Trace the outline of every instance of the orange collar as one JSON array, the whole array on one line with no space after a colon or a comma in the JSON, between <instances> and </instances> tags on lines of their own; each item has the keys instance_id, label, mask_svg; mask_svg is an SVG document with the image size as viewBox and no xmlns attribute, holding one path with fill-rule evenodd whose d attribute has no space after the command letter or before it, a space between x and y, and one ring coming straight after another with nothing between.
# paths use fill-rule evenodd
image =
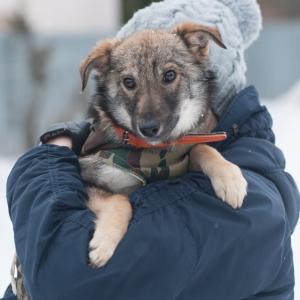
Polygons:
<instances>
[{"instance_id":1,"label":"orange collar","mask_svg":"<svg viewBox=\"0 0 300 300\"><path fill-rule=\"evenodd\" d=\"M207 143L218 142L226 140L227 136L226 132L219 132L208 134L192 134L186 135L182 137L175 141L168 143L155 144L155 145L149 143L143 139L139 138L133 134L123 128L113 124L113 127L115 131L117 136L122 140L122 144L131 146L135 148L141 149L158 148L167 148L176 145L194 145L198 144Z\"/></svg>"}]
</instances>

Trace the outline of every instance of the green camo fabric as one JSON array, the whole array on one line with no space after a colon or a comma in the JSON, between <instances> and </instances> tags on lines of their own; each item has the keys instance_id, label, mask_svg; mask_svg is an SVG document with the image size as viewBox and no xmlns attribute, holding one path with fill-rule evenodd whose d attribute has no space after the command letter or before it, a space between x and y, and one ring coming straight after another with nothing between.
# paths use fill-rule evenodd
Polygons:
<instances>
[{"instance_id":1,"label":"green camo fabric","mask_svg":"<svg viewBox=\"0 0 300 300\"><path fill-rule=\"evenodd\" d=\"M102 161L107 164L118 168L127 172L142 182L143 185L159 180L175 178L186 173L188 169L189 159L188 153L193 145L177 145L176 147L165 149L154 149L156 148L146 149L122 148L107 150L101 150L97 152Z\"/></svg>"}]
</instances>

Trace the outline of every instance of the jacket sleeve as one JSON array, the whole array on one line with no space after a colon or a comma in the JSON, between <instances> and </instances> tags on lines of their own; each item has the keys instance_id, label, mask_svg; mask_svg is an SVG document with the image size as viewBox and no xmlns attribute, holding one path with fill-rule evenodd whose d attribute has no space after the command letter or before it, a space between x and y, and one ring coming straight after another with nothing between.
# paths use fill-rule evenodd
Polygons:
<instances>
[{"instance_id":1,"label":"jacket sleeve","mask_svg":"<svg viewBox=\"0 0 300 300\"><path fill-rule=\"evenodd\" d=\"M189 200L202 201L200 209L189 210L191 214L196 214L199 227L195 228L197 221L193 222L191 217L186 214L188 224L190 224L193 235L197 237L198 251L198 259L193 277L182 292L182 299L196 299L196 295L202 292L203 299L227 299L260 300L265 299L280 300L293 299L294 278L293 259L290 237L292 233L299 216L299 192L291 176L284 171L285 165L285 160L280 150L267 140L250 137L242 137L222 150L223 157L240 166L248 183L248 194L242 209L235 211L225 206L217 199L208 197L210 193L207 189L210 185L203 177L202 173L186 175L183 182L195 191L184 198ZM237 280L234 285L234 277Z\"/></svg>"},{"instance_id":2,"label":"jacket sleeve","mask_svg":"<svg viewBox=\"0 0 300 300\"><path fill-rule=\"evenodd\" d=\"M30 151L18 160L9 177L7 187L7 193L10 216L13 223L17 255L20 261L25 278L25 286L31 299L55 300L98 299L152 299L153 293L158 293L157 299L172 299L174 287L182 286L182 279L189 275L195 249L190 247L191 237L185 225L178 221L178 216L173 209L163 210L162 205L168 205L157 198L157 209L161 207L157 214L145 216L141 222L133 221L128 232L109 264L102 269L93 269L88 264L88 244L94 228L93 215L85 206L86 196L83 184L80 178L80 172L77 158L69 149L48 145L44 145ZM156 192L157 188L153 191L148 191L149 195ZM138 203L134 208L139 212ZM168 201L173 199L171 194Z\"/></svg>"},{"instance_id":3,"label":"jacket sleeve","mask_svg":"<svg viewBox=\"0 0 300 300\"><path fill-rule=\"evenodd\" d=\"M186 300L202 298L207 300L214 299L268 299L263 293L277 293L280 300L292 299L293 270L290 242L290 232L280 192L269 179L245 166L244 174L249 184L248 196L244 208L235 211L215 197L208 179L201 173L191 173L177 180L160 182L146 186L132 195L131 199L134 210L134 216L128 231L108 265L99 269L90 268L87 260L88 246L93 230L93 216L85 204L86 196L76 156L69 149L48 145L44 145L28 152L16 164L8 180L7 193L11 219L14 227L16 248L26 280L25 284L32 300L38 299L53 300L57 299L70 300L82 299L125 300L139 299L148 300Z\"/></svg>"}]
</instances>

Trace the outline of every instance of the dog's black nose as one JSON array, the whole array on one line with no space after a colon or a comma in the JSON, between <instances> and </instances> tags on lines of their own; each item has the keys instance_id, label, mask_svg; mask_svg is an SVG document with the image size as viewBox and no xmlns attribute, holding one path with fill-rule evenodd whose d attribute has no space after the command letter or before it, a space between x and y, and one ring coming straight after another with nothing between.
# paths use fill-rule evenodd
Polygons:
<instances>
[{"instance_id":1,"label":"dog's black nose","mask_svg":"<svg viewBox=\"0 0 300 300\"><path fill-rule=\"evenodd\" d=\"M153 119L146 119L139 122L139 129L143 136L150 138L157 136L160 130L160 126L159 122Z\"/></svg>"}]
</instances>

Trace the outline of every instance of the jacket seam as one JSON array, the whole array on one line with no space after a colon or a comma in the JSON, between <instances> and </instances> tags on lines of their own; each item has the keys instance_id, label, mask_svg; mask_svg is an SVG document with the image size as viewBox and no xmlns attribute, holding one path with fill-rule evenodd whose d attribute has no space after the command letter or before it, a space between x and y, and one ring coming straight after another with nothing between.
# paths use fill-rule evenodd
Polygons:
<instances>
[{"instance_id":1,"label":"jacket seam","mask_svg":"<svg viewBox=\"0 0 300 300\"><path fill-rule=\"evenodd\" d=\"M56 180L56 177L54 173L58 173L56 172L56 168L53 168L53 165L50 158L51 154L51 150L48 145L47 150L47 170L49 175L51 186L51 192L54 196L56 201L55 202L55 208L57 208L57 202L58 202L60 198L58 195L58 194L60 191L60 189ZM51 165L52 167L52 168L50 167Z\"/></svg>"},{"instance_id":2,"label":"jacket seam","mask_svg":"<svg viewBox=\"0 0 300 300\"><path fill-rule=\"evenodd\" d=\"M274 182L267 177L267 175L278 174L276 173L284 172L284 170L279 166L275 168L263 169L260 170L254 169L250 167L245 166L241 166L240 168L243 172L243 170L247 171L252 172L261 176L262 176L271 181L274 183Z\"/></svg>"},{"instance_id":3,"label":"jacket seam","mask_svg":"<svg viewBox=\"0 0 300 300\"><path fill-rule=\"evenodd\" d=\"M186 280L175 290L174 295L177 298L180 294L185 288L188 284L192 277L196 269L197 265L197 245L195 241L195 239L189 227L183 219L179 212L178 213L178 208L173 205L179 201L179 200L185 198L182 196L175 200L174 200L163 206L161 206L154 210L150 212L144 214L139 217L147 217L147 216L157 212L168 207L171 207L181 224L184 229L184 235L190 239L192 241L193 245L191 252L193 253L190 264L191 268L188 272ZM132 221L131 224L138 223L144 221L140 218Z\"/></svg>"},{"instance_id":4,"label":"jacket seam","mask_svg":"<svg viewBox=\"0 0 300 300\"><path fill-rule=\"evenodd\" d=\"M57 179L58 177L58 173L56 165L51 160L52 150L53 149L48 146L47 151L47 170L49 175L51 186L50 192L52 193L55 198L55 205L53 213L56 215L58 210L59 210L59 203L62 198L58 195L62 195L65 191L62 187L60 183ZM78 191L75 191L77 195L78 195Z\"/></svg>"},{"instance_id":5,"label":"jacket seam","mask_svg":"<svg viewBox=\"0 0 300 300\"><path fill-rule=\"evenodd\" d=\"M175 297L178 297L186 287L192 278L193 275L196 269L197 263L197 243L196 245L195 239L189 227L183 219L179 212L177 207L173 207L173 209L175 213L181 222L181 223L185 229L185 235L190 237L189 238L192 240L193 246L193 256L191 259L191 267L186 279L184 283L181 284L179 288L176 289L175 293Z\"/></svg>"},{"instance_id":6,"label":"jacket seam","mask_svg":"<svg viewBox=\"0 0 300 300\"><path fill-rule=\"evenodd\" d=\"M51 154L51 150L48 146L48 152L47 159L48 163L47 164L47 168L50 180L51 185L51 189L50 190L53 195L55 198L55 208L56 209L58 208L58 203L61 198L59 196L63 191L58 181L57 180L57 172L56 167L52 167L56 165L52 163L50 158ZM91 231L90 230L89 226L85 225L78 221L73 218L68 217L70 218L68 218L61 223L64 224L70 223L78 225L80 228L84 228L88 231ZM54 214L56 214L56 210L54 210ZM92 223L94 222L90 222L88 223Z\"/></svg>"},{"instance_id":7,"label":"jacket seam","mask_svg":"<svg viewBox=\"0 0 300 300\"><path fill-rule=\"evenodd\" d=\"M80 227L81 228L85 229L87 232L91 232L92 230L89 226L77 221L73 219L68 219L62 222L64 223L61 224L67 224L71 223L76 225ZM91 225L94 222L90 222Z\"/></svg>"},{"instance_id":8,"label":"jacket seam","mask_svg":"<svg viewBox=\"0 0 300 300\"><path fill-rule=\"evenodd\" d=\"M129 223L132 224L137 223L141 221L142 219L143 218L154 213L155 213L160 210L172 205L176 202L181 199L181 197L177 200L172 200L172 201L158 207L147 212L140 214L136 214L136 216L133 216L132 221ZM137 205L133 205L133 210L136 206ZM132 203L131 204L132 206Z\"/></svg>"}]
</instances>

